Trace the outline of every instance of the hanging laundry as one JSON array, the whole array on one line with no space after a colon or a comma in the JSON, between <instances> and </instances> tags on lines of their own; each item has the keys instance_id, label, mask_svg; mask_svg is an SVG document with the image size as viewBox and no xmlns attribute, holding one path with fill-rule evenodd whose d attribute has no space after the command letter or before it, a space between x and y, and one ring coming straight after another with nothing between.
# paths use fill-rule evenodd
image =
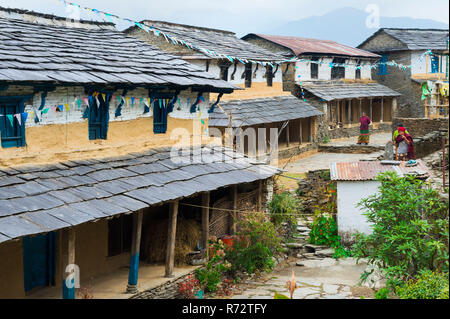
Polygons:
<instances>
[{"instance_id":1,"label":"hanging laundry","mask_svg":"<svg viewBox=\"0 0 450 319\"><path fill-rule=\"evenodd\" d=\"M442 84L441 85L440 92L442 96L447 97L449 97L449 83L444 83Z\"/></svg>"},{"instance_id":2,"label":"hanging laundry","mask_svg":"<svg viewBox=\"0 0 450 319\"><path fill-rule=\"evenodd\" d=\"M431 95L431 91L430 93L427 82L424 82L422 85L422 95L421 99L424 100L428 97L427 96Z\"/></svg>"}]
</instances>

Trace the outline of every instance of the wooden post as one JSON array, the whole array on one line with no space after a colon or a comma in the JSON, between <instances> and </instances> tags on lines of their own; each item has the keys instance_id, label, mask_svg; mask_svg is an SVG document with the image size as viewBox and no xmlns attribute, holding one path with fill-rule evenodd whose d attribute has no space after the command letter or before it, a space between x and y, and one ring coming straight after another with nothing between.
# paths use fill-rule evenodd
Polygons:
<instances>
[{"instance_id":1,"label":"wooden post","mask_svg":"<svg viewBox=\"0 0 450 319\"><path fill-rule=\"evenodd\" d=\"M312 116L310 119L310 135L309 142L312 143L313 143L314 139L313 134L314 127L313 127L315 123L314 122L315 120Z\"/></svg>"},{"instance_id":2,"label":"wooden post","mask_svg":"<svg viewBox=\"0 0 450 319\"><path fill-rule=\"evenodd\" d=\"M381 98L381 106L380 119L380 123L383 123L384 117L384 100L385 99Z\"/></svg>"},{"instance_id":3,"label":"wooden post","mask_svg":"<svg viewBox=\"0 0 450 319\"><path fill-rule=\"evenodd\" d=\"M208 261L209 253L208 241L209 237L209 220L210 208L209 210L210 202L210 192L206 192L202 194L202 244L205 250L206 258Z\"/></svg>"},{"instance_id":4,"label":"wooden post","mask_svg":"<svg viewBox=\"0 0 450 319\"><path fill-rule=\"evenodd\" d=\"M370 118L373 123L373 111L372 107L373 99L370 99L370 104L369 106Z\"/></svg>"},{"instance_id":5,"label":"wooden post","mask_svg":"<svg viewBox=\"0 0 450 319\"><path fill-rule=\"evenodd\" d=\"M290 145L290 139L289 124L289 120L286 126L286 137L287 147L291 146Z\"/></svg>"},{"instance_id":6,"label":"wooden post","mask_svg":"<svg viewBox=\"0 0 450 319\"><path fill-rule=\"evenodd\" d=\"M303 144L302 143L302 121L303 120L299 119L299 145Z\"/></svg>"},{"instance_id":7,"label":"wooden post","mask_svg":"<svg viewBox=\"0 0 450 319\"><path fill-rule=\"evenodd\" d=\"M236 232L236 223L235 221L237 217L237 196L238 198L237 192L237 185L233 185L231 188L231 194L233 206L232 219L233 219L232 224L232 233L235 234Z\"/></svg>"},{"instance_id":8,"label":"wooden post","mask_svg":"<svg viewBox=\"0 0 450 319\"><path fill-rule=\"evenodd\" d=\"M75 299L75 285L80 279L76 277L80 274L76 271L75 262L75 231L72 227L67 229L65 229L61 232L62 252L62 262L63 270L62 268L63 282L63 299ZM73 264L75 268L67 267ZM70 270L70 273L66 272Z\"/></svg>"},{"instance_id":9,"label":"wooden post","mask_svg":"<svg viewBox=\"0 0 450 319\"><path fill-rule=\"evenodd\" d=\"M340 101L337 101L337 127L339 127L340 117Z\"/></svg>"},{"instance_id":10,"label":"wooden post","mask_svg":"<svg viewBox=\"0 0 450 319\"><path fill-rule=\"evenodd\" d=\"M142 227L143 215L143 211L139 211L133 215L132 243L131 252L131 256L129 274L127 289L127 293L136 293L137 291L138 275L139 265L140 247Z\"/></svg>"},{"instance_id":11,"label":"wooden post","mask_svg":"<svg viewBox=\"0 0 450 319\"><path fill-rule=\"evenodd\" d=\"M165 268L165 277L169 278L173 277L174 261L175 253L176 233L176 229L178 210L179 202L177 200L170 203L169 221L167 239L166 257Z\"/></svg>"},{"instance_id":12,"label":"wooden post","mask_svg":"<svg viewBox=\"0 0 450 319\"><path fill-rule=\"evenodd\" d=\"M359 118L361 118L362 114L362 99L359 99Z\"/></svg>"},{"instance_id":13,"label":"wooden post","mask_svg":"<svg viewBox=\"0 0 450 319\"><path fill-rule=\"evenodd\" d=\"M262 211L262 201L263 185L263 181L261 180L259 180L258 185L258 211Z\"/></svg>"},{"instance_id":14,"label":"wooden post","mask_svg":"<svg viewBox=\"0 0 450 319\"><path fill-rule=\"evenodd\" d=\"M351 125L352 121L351 114L352 101L350 100L346 100L345 103L346 101L347 111L347 124Z\"/></svg>"}]
</instances>

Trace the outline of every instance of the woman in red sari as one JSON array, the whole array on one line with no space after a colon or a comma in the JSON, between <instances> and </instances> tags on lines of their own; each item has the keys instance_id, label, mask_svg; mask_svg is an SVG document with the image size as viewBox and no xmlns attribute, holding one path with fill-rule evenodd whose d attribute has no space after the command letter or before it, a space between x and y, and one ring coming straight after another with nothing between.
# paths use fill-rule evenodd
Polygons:
<instances>
[{"instance_id":1,"label":"woman in red sari","mask_svg":"<svg viewBox=\"0 0 450 319\"><path fill-rule=\"evenodd\" d=\"M360 133L357 144L360 145L360 144L364 144L368 145L370 141L370 135L369 126L371 123L371 119L367 116L365 112L363 112L361 117L360 120Z\"/></svg>"},{"instance_id":2,"label":"woman in red sari","mask_svg":"<svg viewBox=\"0 0 450 319\"><path fill-rule=\"evenodd\" d=\"M407 132L406 134L406 129L403 127L399 127L398 130L399 134L395 139L395 140L398 145L398 151L397 149L398 155L400 160L408 160L415 159L413 140L411 136Z\"/></svg>"}]
</instances>

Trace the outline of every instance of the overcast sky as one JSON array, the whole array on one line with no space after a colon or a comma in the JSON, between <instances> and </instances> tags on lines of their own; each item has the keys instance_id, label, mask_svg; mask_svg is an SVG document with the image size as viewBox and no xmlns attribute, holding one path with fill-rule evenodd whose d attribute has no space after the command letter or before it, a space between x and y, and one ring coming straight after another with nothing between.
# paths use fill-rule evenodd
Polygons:
<instances>
[{"instance_id":1,"label":"overcast sky","mask_svg":"<svg viewBox=\"0 0 450 319\"><path fill-rule=\"evenodd\" d=\"M152 19L230 30L242 35L251 32L259 32L272 29L287 22L297 20L315 15L322 15L342 7L353 7L364 11L368 4L375 4L379 6L381 16L392 17L406 17L431 19L449 24L449 0L338 0L202 0L119 0L71 0L81 5L93 8L135 20ZM58 0L0 0L0 6L19 8L60 15L65 15L64 6L60 4ZM83 13L82 18L90 18Z\"/></svg>"}]
</instances>

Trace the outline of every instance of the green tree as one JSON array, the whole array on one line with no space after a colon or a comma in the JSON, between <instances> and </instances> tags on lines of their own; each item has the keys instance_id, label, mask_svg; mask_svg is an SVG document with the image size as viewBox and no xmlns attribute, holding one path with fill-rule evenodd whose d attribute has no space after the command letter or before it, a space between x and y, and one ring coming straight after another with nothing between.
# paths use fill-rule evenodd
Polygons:
<instances>
[{"instance_id":1,"label":"green tree","mask_svg":"<svg viewBox=\"0 0 450 319\"><path fill-rule=\"evenodd\" d=\"M372 235L356 234L357 241L352 250L353 254L358 257L368 257L368 262L379 266L381 271L385 273L388 280L388 285L395 287L410 279L416 278L421 271L427 269L448 272L449 224L449 203L441 198L438 192L431 188L429 184L412 177L400 177L391 171L378 176L381 185L377 194L364 199L359 203L359 207L365 210L364 214L372 225L373 230ZM363 272L362 279L367 278L368 274Z\"/></svg>"}]
</instances>

